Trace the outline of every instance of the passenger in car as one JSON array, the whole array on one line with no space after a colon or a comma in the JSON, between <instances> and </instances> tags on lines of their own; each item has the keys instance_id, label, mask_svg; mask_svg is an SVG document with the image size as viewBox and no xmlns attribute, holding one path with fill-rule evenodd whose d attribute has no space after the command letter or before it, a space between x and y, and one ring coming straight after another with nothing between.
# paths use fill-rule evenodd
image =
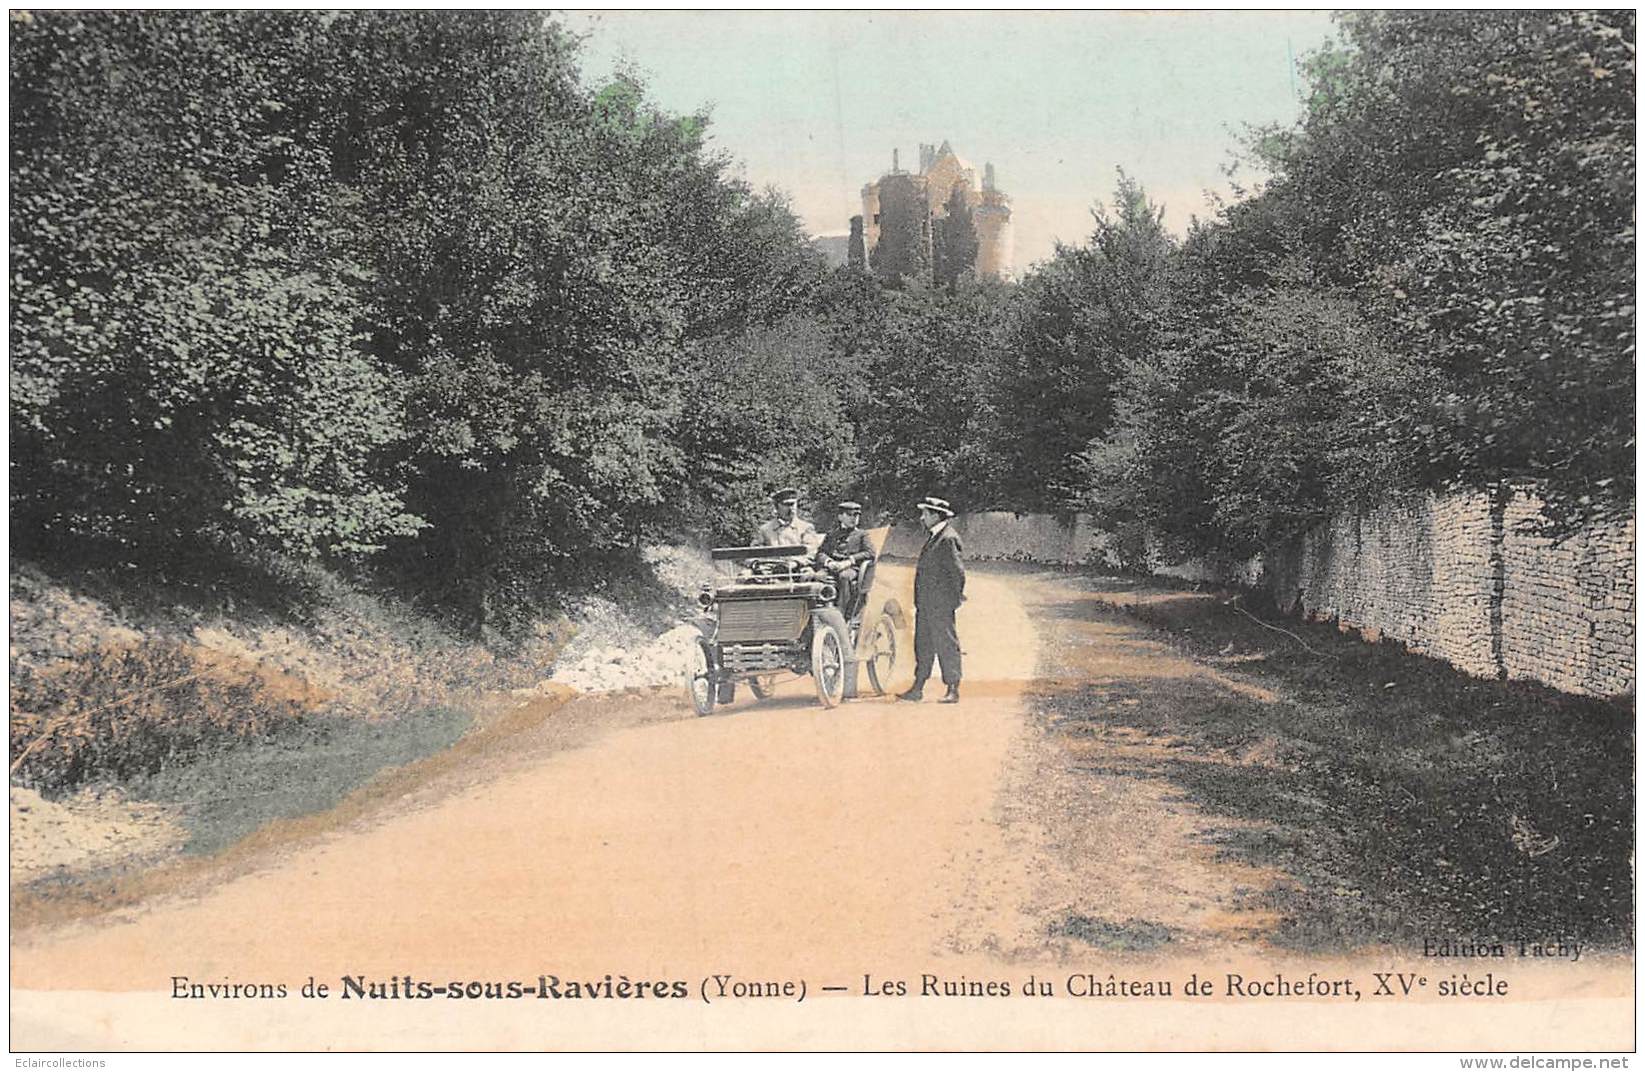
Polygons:
<instances>
[{"instance_id":1,"label":"passenger in car","mask_svg":"<svg viewBox=\"0 0 1645 1072\"><path fill-rule=\"evenodd\" d=\"M862 507L860 503L848 500L838 503L837 525L824 535L815 559L815 566L833 574L838 591L837 605L848 620L853 610L865 569L876 557L866 532L859 527Z\"/></svg>"}]
</instances>

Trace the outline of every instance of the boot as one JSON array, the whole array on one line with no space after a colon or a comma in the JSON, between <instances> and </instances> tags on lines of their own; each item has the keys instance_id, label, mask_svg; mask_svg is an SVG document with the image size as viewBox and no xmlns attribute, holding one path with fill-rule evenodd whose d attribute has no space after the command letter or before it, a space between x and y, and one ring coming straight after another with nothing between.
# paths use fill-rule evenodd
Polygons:
<instances>
[{"instance_id":1,"label":"boot","mask_svg":"<svg viewBox=\"0 0 1645 1072\"><path fill-rule=\"evenodd\" d=\"M945 695L939 702L946 704L954 704L959 702L960 698L958 684L948 685Z\"/></svg>"},{"instance_id":2,"label":"boot","mask_svg":"<svg viewBox=\"0 0 1645 1072\"><path fill-rule=\"evenodd\" d=\"M923 689L921 685L917 684L902 693L897 694L895 698L900 701L917 702L923 700Z\"/></svg>"}]
</instances>

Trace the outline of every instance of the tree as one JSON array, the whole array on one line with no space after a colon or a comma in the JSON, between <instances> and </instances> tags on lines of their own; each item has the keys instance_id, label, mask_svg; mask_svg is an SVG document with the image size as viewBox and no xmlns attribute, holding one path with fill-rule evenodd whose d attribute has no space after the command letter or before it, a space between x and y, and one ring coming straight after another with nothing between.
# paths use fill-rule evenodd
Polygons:
<instances>
[{"instance_id":1,"label":"tree","mask_svg":"<svg viewBox=\"0 0 1645 1072\"><path fill-rule=\"evenodd\" d=\"M1295 132L1263 139L1278 178L1265 194L1313 222L1307 246L1333 283L1354 288L1367 315L1400 331L1400 346L1422 354L1440 376L1446 434L1432 446L1436 485L1480 487L1515 479L1535 479L1567 526L1586 516L1631 512L1633 500L1634 180L1634 13L1577 11L1356 12L1342 17L1349 49L1326 52L1312 62L1316 87L1308 116Z\"/></svg>"},{"instance_id":2,"label":"tree","mask_svg":"<svg viewBox=\"0 0 1645 1072\"><path fill-rule=\"evenodd\" d=\"M1326 285L1305 253L1302 225L1275 202L1259 198L1228 209L1219 224L1195 227L1172 266L1170 306L1153 359L1128 364L1117 390L1113 430L1082 456L1084 507L1116 530L1141 527L1175 553L1242 557L1281 544L1340 509L1371 504L1420 484L1436 431L1432 370L1398 352L1361 311L1352 292ZM1419 441L1430 447L1413 453L1406 448Z\"/></svg>"},{"instance_id":3,"label":"tree","mask_svg":"<svg viewBox=\"0 0 1645 1072\"><path fill-rule=\"evenodd\" d=\"M681 447L696 441L682 406L685 354L733 350L816 302L826 273L781 194L752 192L706 144L706 117L665 115L628 79L593 92L578 81L575 40L536 13L362 11L338 13L18 13L13 16L13 503L22 545L42 551L73 535L164 558L185 547L259 547L310 556L381 552L378 572L479 630L521 622L545 601L633 563L642 534L696 512L690 496L709 493ZM806 389L804 406L821 424L810 444L849 469L849 430L829 424L842 402ZM726 449L746 453L765 433L743 425Z\"/></svg>"},{"instance_id":4,"label":"tree","mask_svg":"<svg viewBox=\"0 0 1645 1072\"><path fill-rule=\"evenodd\" d=\"M339 197L329 181L330 155L308 106L317 92L323 18L306 13L14 12L11 18L12 329L11 340L14 529L24 550L76 543L150 561L222 549L231 541L306 555L368 552L419 527L384 456L402 437L399 385L357 339L359 264L331 239Z\"/></svg>"},{"instance_id":5,"label":"tree","mask_svg":"<svg viewBox=\"0 0 1645 1072\"><path fill-rule=\"evenodd\" d=\"M912 493L939 494L970 510L992 501L998 469L988 445L988 370L996 360L1006 289L996 281L960 278L953 290L908 278L900 290L886 292L883 319L867 345L864 357L871 389L858 412L858 442L863 461L863 491L871 502L897 507Z\"/></svg>"},{"instance_id":6,"label":"tree","mask_svg":"<svg viewBox=\"0 0 1645 1072\"><path fill-rule=\"evenodd\" d=\"M816 320L797 315L770 327L754 328L741 335L693 342L685 351L680 376L686 387L680 445L693 464L682 501L692 505L683 520L708 532L715 542L745 543L770 510L768 495L777 487L800 484L811 501L826 506L854 490L858 472L855 432L846 406L855 369Z\"/></svg>"},{"instance_id":7,"label":"tree","mask_svg":"<svg viewBox=\"0 0 1645 1072\"><path fill-rule=\"evenodd\" d=\"M1135 182L1121 172L1111 214L1099 205L1093 212L1096 226L1087 245L1058 247L1051 261L1023 282L1012 304L1000 360L991 377L995 402L994 450L1005 463L1004 486L1013 490L1010 505L1018 508L1067 510L1068 496L1083 486L1079 456L1111 428L1116 385L1128 364L1151 361L1160 345L1159 335L1169 301L1168 272L1173 243L1162 226L1162 212Z\"/></svg>"},{"instance_id":8,"label":"tree","mask_svg":"<svg viewBox=\"0 0 1645 1072\"><path fill-rule=\"evenodd\" d=\"M774 324L812 301L826 271L826 260L813 248L785 193L772 187L758 193L730 174L733 162L725 152L709 150L710 114L671 117L646 100L644 82L626 73L595 93L595 118L601 129L621 147L615 168L629 190L636 194L648 240L665 253L665 270L684 302L685 334L693 338L735 334L753 326Z\"/></svg>"},{"instance_id":9,"label":"tree","mask_svg":"<svg viewBox=\"0 0 1645 1072\"><path fill-rule=\"evenodd\" d=\"M350 54L369 57L349 70L357 85L338 79L361 208L358 225L373 272L374 348L409 381L411 504L433 524L417 541L397 547L391 565L424 595L477 627L508 626L564 593L633 565L645 533L701 514L691 497L712 489L692 468L691 355L734 347L812 299L823 268L781 197L756 194L727 174L728 160L706 148L707 116L671 116L652 106L631 77L591 91L578 82L573 41L553 24L526 13L371 12L345 16L336 25Z\"/></svg>"},{"instance_id":10,"label":"tree","mask_svg":"<svg viewBox=\"0 0 1645 1072\"><path fill-rule=\"evenodd\" d=\"M522 12L355 12L332 23L338 67L334 106L351 153L341 171L359 205L351 226L370 271L371 346L408 384L410 502L432 525L417 541L395 547L389 565L426 599L478 628L507 627L562 590L633 550L639 525L661 506L683 463L670 433L679 402L669 366L686 321L672 261L653 228L664 207L651 190L629 184L637 151L630 131L607 120L577 80L572 41L540 16Z\"/></svg>"},{"instance_id":11,"label":"tree","mask_svg":"<svg viewBox=\"0 0 1645 1072\"><path fill-rule=\"evenodd\" d=\"M1112 428L1079 459L1084 503L1106 523L1144 528L1179 551L1242 555L1283 543L1331 513L1415 491L1499 487L1524 478L1538 482L1556 530L1569 532L1584 520L1632 511L1633 495L1633 14L1626 12L1365 12L1342 17L1348 48L1329 48L1311 58L1309 111L1295 128L1257 130L1248 146L1275 171L1269 183L1192 233L1171 276L1170 305L1155 360L1124 366Z\"/></svg>"},{"instance_id":12,"label":"tree","mask_svg":"<svg viewBox=\"0 0 1645 1072\"><path fill-rule=\"evenodd\" d=\"M956 184L945 206L945 215L933 221L933 278L938 284L952 288L963 274L975 272L979 243L971 209L965 188Z\"/></svg>"}]
</instances>

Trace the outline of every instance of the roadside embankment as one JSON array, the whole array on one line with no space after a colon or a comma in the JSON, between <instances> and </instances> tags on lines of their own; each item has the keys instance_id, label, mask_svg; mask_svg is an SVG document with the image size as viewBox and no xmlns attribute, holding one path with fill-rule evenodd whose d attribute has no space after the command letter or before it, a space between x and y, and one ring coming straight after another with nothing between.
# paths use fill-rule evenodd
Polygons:
<instances>
[{"instance_id":1,"label":"roadside embankment","mask_svg":"<svg viewBox=\"0 0 1645 1072\"><path fill-rule=\"evenodd\" d=\"M572 696L675 683L684 662L685 625L657 635L660 623L680 608L656 606L626 611L608 598L586 598L501 651L464 638L392 601L354 589L325 572L301 567L307 600L299 613L229 604L206 610L97 582L71 584L27 563L14 566L11 579L11 860L15 884L62 883L151 865L180 853L214 852L270 822L325 810L385 772L439 752L526 704L544 712ZM666 547L647 554L662 593L692 591L709 568L702 555Z\"/></svg>"}]
</instances>

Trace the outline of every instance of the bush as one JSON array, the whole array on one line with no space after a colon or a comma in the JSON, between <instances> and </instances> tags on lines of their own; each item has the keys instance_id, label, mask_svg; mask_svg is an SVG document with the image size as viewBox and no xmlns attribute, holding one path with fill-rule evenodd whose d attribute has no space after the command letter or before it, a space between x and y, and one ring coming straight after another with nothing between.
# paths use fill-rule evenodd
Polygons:
<instances>
[{"instance_id":1,"label":"bush","mask_svg":"<svg viewBox=\"0 0 1645 1072\"><path fill-rule=\"evenodd\" d=\"M80 657L48 667L15 666L11 679L10 738L14 782L44 791L60 791L96 778L130 778L193 758L205 749L234 740L265 737L307 715L325 697L302 681L252 665L238 664L170 639L146 639L130 646L101 646Z\"/></svg>"},{"instance_id":2,"label":"bush","mask_svg":"<svg viewBox=\"0 0 1645 1072\"><path fill-rule=\"evenodd\" d=\"M400 484L383 467L383 452L400 439L401 386L358 342L360 271L331 231L342 193L330 180L327 135L313 123L323 21L307 13L107 12L14 12L11 19L12 324L12 495L18 542L43 548L97 541L149 560L235 536L265 548L307 555L364 553L418 528L403 508Z\"/></svg>"}]
</instances>

